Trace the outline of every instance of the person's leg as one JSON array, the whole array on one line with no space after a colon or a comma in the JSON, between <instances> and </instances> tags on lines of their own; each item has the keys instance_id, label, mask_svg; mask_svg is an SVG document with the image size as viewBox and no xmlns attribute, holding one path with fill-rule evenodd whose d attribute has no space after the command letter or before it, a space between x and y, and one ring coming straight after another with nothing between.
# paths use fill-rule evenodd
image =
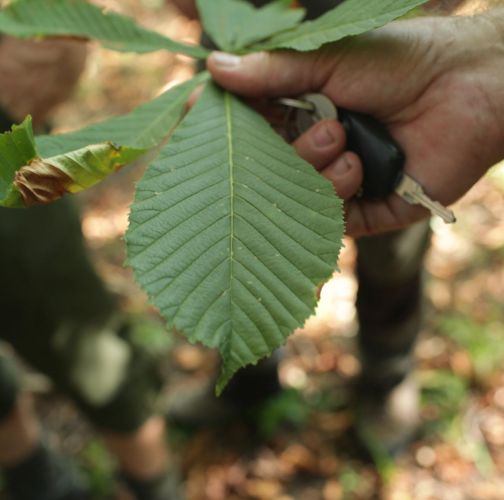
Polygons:
<instances>
[{"instance_id":1,"label":"person's leg","mask_svg":"<svg viewBox=\"0 0 504 500\"><path fill-rule=\"evenodd\" d=\"M73 395L88 416L103 430L105 438L118 461L130 475L144 479L156 476L167 467L164 424L160 418L152 416L154 396L159 386L159 378L154 374L154 359L146 360L140 349L131 348L131 342L119 336L120 321L115 321L116 306L93 270L85 253L77 214L65 200L54 205L19 211L0 209L0 257L3 263L0 299L3 323L0 335L7 338L32 365L51 377L60 388ZM86 51L84 44L69 42L29 42L3 37L0 44L0 86L2 90L0 106L7 109L8 113L0 109L0 130L8 130L13 122L11 116L18 121L28 113L32 114L37 127L45 129L48 113L60 102L66 99L75 85L84 66ZM18 432L12 454L22 456L36 438L41 443L29 430L35 428L35 416L17 396L9 403L15 406L4 425ZM131 385L143 392L135 398L125 396ZM39 460L34 460L42 473L45 465ZM143 460L131 460L131 455L138 455ZM156 498L151 495L136 495L140 498ZM159 498L169 498L164 493ZM138 384L137 379L147 381ZM86 335L90 341L82 340Z\"/></svg>"},{"instance_id":2,"label":"person's leg","mask_svg":"<svg viewBox=\"0 0 504 500\"><path fill-rule=\"evenodd\" d=\"M3 277L10 286L0 290L0 299L4 310L8 311L3 323L1 335L34 367L49 376L62 391L68 393L101 432L127 478L131 478L134 484L155 481L157 489L169 466L166 450L165 428L162 419L154 416L154 406L161 383L155 360L130 340L130 326L117 311L115 304L94 271L85 252L77 213L66 200L52 205L17 211L0 210L0 241L9 241L10 245L0 245L0 257L9 264ZM164 498L145 493L138 498Z\"/></svg>"},{"instance_id":3,"label":"person's leg","mask_svg":"<svg viewBox=\"0 0 504 500\"><path fill-rule=\"evenodd\" d=\"M79 330L70 336L71 342L52 356L64 356L63 351L72 360L71 367L54 377L59 386L65 385L64 378L69 377L73 384L67 389L73 399L100 433L107 447L117 462L121 475L138 500L158 500L179 498L179 486L176 473L167 450L165 418L156 413L156 405L162 381L157 366L156 359L134 343L131 338L131 324L125 323L91 331Z\"/></svg>"},{"instance_id":4,"label":"person's leg","mask_svg":"<svg viewBox=\"0 0 504 500\"><path fill-rule=\"evenodd\" d=\"M33 412L30 399L27 397L20 396L14 403L13 407L8 415L0 419L0 468L11 467L21 462L25 459L36 449L40 442L40 430L38 422Z\"/></svg>"},{"instance_id":5,"label":"person's leg","mask_svg":"<svg viewBox=\"0 0 504 500\"><path fill-rule=\"evenodd\" d=\"M4 483L12 500L85 500L89 498L87 490L80 476L66 460L51 451L44 443L40 425L34 411L31 398L22 392L19 386L17 370L12 360L0 353L0 469L3 474ZM23 230L9 223L10 217L16 212L3 209L0 213L0 256L5 259L2 274L4 281L4 299L6 295L9 300L1 300L2 323L0 337L6 337L6 325L17 321L19 311L21 316L30 314L30 307L25 303L31 292L30 280L25 281L26 271L25 266L20 265L16 255L26 252L37 253L37 239L31 240L36 244L28 247L23 245L24 237L16 233L16 229ZM14 121L10 114L0 107L0 131L8 131ZM20 52L5 50L5 43L1 43L0 65L4 70L6 60L15 59ZM20 308L14 309L10 306L18 301ZM7 100L15 101L12 95L7 92ZM15 47L17 42L10 39L11 47ZM14 290L22 290L23 294L17 294ZM53 101L48 97L46 104ZM8 75L2 75L8 79Z\"/></svg>"},{"instance_id":6,"label":"person's leg","mask_svg":"<svg viewBox=\"0 0 504 500\"><path fill-rule=\"evenodd\" d=\"M157 477L165 471L168 461L168 455L165 443L165 426L164 419L159 416L154 416L150 418L135 431L127 433L122 433L111 431L103 431L103 438L107 447L118 460L123 471L139 480L144 479L149 479Z\"/></svg>"},{"instance_id":7,"label":"person's leg","mask_svg":"<svg viewBox=\"0 0 504 500\"><path fill-rule=\"evenodd\" d=\"M363 421L357 422L367 427L366 432L374 434L385 448L392 451L405 443L412 435L418 423L418 392L413 379L409 376L413 366L413 350L421 327L423 294L423 263L430 239L429 220L403 230L358 240L357 276L359 286L356 305L359 323L359 342L362 364L362 373L358 386L358 408Z\"/></svg>"},{"instance_id":8,"label":"person's leg","mask_svg":"<svg viewBox=\"0 0 504 500\"><path fill-rule=\"evenodd\" d=\"M3 473L4 484L11 500L89 500L89 492L82 478L78 472L68 460L52 451L45 443L29 397L21 394L16 401L9 415L0 421L0 468Z\"/></svg>"},{"instance_id":9,"label":"person's leg","mask_svg":"<svg viewBox=\"0 0 504 500\"><path fill-rule=\"evenodd\" d=\"M38 423L34 415L29 398L20 396L16 370L12 362L0 353L0 468L9 467L21 462L33 452L40 442L40 431Z\"/></svg>"},{"instance_id":10,"label":"person's leg","mask_svg":"<svg viewBox=\"0 0 504 500\"><path fill-rule=\"evenodd\" d=\"M44 444L40 427L34 412L31 399L26 395L21 393L18 383L17 372L12 361L8 358L0 354L0 468L3 472L4 480L8 492L12 500L85 500L89 498L87 491L80 477L68 463L52 452Z\"/></svg>"},{"instance_id":11,"label":"person's leg","mask_svg":"<svg viewBox=\"0 0 504 500\"><path fill-rule=\"evenodd\" d=\"M430 238L429 221L419 223L407 229L357 240L357 277L359 285L356 304L359 324L359 342L363 365L362 379L369 385L384 388L397 384L409 373L412 363L412 351L421 325L422 299L423 262Z\"/></svg>"},{"instance_id":12,"label":"person's leg","mask_svg":"<svg viewBox=\"0 0 504 500\"><path fill-rule=\"evenodd\" d=\"M120 432L113 430L102 430L102 437L107 448L116 459L120 468L122 479L126 485L134 494L137 500L177 500L183 497L179 475L173 466L167 450L165 417L154 415L141 424L134 431Z\"/></svg>"}]
</instances>

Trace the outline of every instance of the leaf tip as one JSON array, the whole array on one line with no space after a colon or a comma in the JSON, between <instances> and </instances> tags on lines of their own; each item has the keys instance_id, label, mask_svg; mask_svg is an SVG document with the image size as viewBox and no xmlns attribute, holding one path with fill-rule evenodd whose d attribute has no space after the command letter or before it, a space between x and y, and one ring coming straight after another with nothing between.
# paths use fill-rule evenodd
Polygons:
<instances>
[{"instance_id":1,"label":"leaf tip","mask_svg":"<svg viewBox=\"0 0 504 500\"><path fill-rule=\"evenodd\" d=\"M229 372L225 369L225 366L223 366L221 373L219 377L215 386L215 393L217 397L220 397L229 382L236 371L236 370Z\"/></svg>"}]
</instances>

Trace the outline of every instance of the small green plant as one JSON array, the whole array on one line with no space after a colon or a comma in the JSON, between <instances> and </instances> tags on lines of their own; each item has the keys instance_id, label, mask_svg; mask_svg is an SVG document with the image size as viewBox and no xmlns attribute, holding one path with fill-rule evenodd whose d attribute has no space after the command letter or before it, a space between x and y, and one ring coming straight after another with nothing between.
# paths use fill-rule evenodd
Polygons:
<instances>
[{"instance_id":1,"label":"small green plant","mask_svg":"<svg viewBox=\"0 0 504 500\"><path fill-rule=\"evenodd\" d=\"M129 264L133 267L136 278L169 324L185 334L188 339L221 350L222 371L217 390L221 391L235 371L272 353L315 309L317 287L330 277L336 266L344 229L342 206L330 183L296 155L295 151L276 134L264 119L235 96L216 86L205 72L123 116L108 120L67 135L34 137L30 118L0 137L0 206L21 207L50 202L67 193L74 193L93 186L124 165L149 152L157 151L157 156L138 185L126 237ZM220 49L240 54L263 50L289 49L299 51L314 50L327 43L372 30L410 11L426 0L349 0L316 20L303 23L304 10L291 8L291 1L277 0L257 10L242 0L198 0L198 6L203 26ZM165 49L202 60L209 54L205 48L180 43L137 25L131 18L103 11L84 0L15 0L0 12L0 32L19 37L72 37L99 41L109 49L142 53ZM194 89L204 83L203 95L187 115L184 104Z\"/></svg>"},{"instance_id":2,"label":"small green plant","mask_svg":"<svg viewBox=\"0 0 504 500\"><path fill-rule=\"evenodd\" d=\"M447 336L454 341L469 354L473 367L475 381L481 383L490 378L493 374L501 369L504 358L504 334L502 331L501 323L497 320L487 322L483 324L477 322L472 318L466 315L460 314L451 314L440 318L438 326L442 334Z\"/></svg>"},{"instance_id":3,"label":"small green plant","mask_svg":"<svg viewBox=\"0 0 504 500\"><path fill-rule=\"evenodd\" d=\"M89 441L82 450L79 455L79 460L83 467L89 485L94 498L106 498L111 495L114 489L113 479L114 473L114 465L103 444L95 438Z\"/></svg>"},{"instance_id":4,"label":"small green plant","mask_svg":"<svg viewBox=\"0 0 504 500\"><path fill-rule=\"evenodd\" d=\"M257 410L257 414L255 420L257 423L260 435L264 438L269 438L276 434L284 426L298 427L306 423L309 417L310 410L307 406L301 394L294 389L285 389L279 395L264 402Z\"/></svg>"}]
</instances>

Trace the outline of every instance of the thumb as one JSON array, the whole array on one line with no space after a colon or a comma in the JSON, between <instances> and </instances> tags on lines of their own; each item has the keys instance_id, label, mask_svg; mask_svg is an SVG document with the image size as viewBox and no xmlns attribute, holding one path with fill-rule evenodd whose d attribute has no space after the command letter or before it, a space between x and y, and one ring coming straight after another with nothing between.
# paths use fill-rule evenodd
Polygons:
<instances>
[{"instance_id":1,"label":"thumb","mask_svg":"<svg viewBox=\"0 0 504 500\"><path fill-rule=\"evenodd\" d=\"M261 52L243 56L239 56L222 52L212 52L207 61L207 66L216 82L226 89L239 94L251 97L272 97L286 95L296 95L300 93L320 89L330 74L330 59L326 58L322 59L310 53L304 54L289 52L277 52L273 53Z\"/></svg>"}]
</instances>

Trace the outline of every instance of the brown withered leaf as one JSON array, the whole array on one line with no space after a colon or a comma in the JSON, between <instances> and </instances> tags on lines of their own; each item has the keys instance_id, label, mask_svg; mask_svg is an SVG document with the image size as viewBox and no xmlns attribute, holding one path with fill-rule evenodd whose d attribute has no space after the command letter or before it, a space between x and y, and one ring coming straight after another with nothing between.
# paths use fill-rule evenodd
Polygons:
<instances>
[{"instance_id":1,"label":"brown withered leaf","mask_svg":"<svg viewBox=\"0 0 504 500\"><path fill-rule=\"evenodd\" d=\"M21 195L25 205L28 207L38 204L46 204L61 198L67 191L72 182L72 178L55 166L50 164L39 158L36 158L27 165L23 166L15 175L14 184Z\"/></svg>"}]
</instances>

